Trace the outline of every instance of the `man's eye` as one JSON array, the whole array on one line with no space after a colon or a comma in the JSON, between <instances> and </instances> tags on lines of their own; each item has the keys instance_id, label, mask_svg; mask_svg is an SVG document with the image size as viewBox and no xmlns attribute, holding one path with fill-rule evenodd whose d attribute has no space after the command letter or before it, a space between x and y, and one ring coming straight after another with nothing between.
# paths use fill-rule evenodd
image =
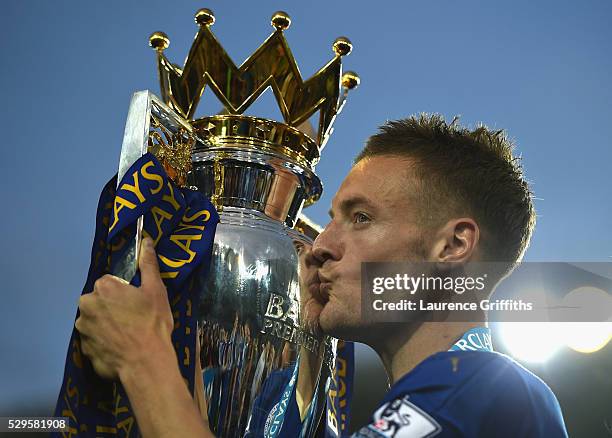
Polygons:
<instances>
[{"instance_id":1,"label":"man's eye","mask_svg":"<svg viewBox=\"0 0 612 438\"><path fill-rule=\"evenodd\" d=\"M363 213L359 212L354 215L354 223L366 223L370 222L370 218L366 215Z\"/></svg>"}]
</instances>

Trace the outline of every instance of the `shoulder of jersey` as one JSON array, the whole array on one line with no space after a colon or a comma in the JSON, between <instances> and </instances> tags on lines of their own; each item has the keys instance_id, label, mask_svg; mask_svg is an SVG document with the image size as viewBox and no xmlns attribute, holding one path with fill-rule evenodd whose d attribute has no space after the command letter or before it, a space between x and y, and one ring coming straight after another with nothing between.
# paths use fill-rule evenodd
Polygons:
<instances>
[{"instance_id":1,"label":"shoulder of jersey","mask_svg":"<svg viewBox=\"0 0 612 438\"><path fill-rule=\"evenodd\" d=\"M476 411L493 413L511 405L532 405L539 412L543 413L547 411L556 417L560 410L557 400L550 389L543 381L509 357L495 352L473 352L455 351L438 353L422 363L395 383L383 401L390 402L409 394L414 402L420 404L427 412L456 411L461 406L471 405Z\"/></svg>"},{"instance_id":2,"label":"shoulder of jersey","mask_svg":"<svg viewBox=\"0 0 612 438\"><path fill-rule=\"evenodd\" d=\"M441 423L437 418L455 419L464 424L471 417L473 424L465 424L465 429L479 428L481 421L487 418L498 418L497 414L508 413L508 409L525 408L528 403L537 405L535 415L548 411L550 415L544 415L557 423L563 419L557 418L558 404L552 392L543 381L509 357L495 352L454 351L439 353L427 359L395 383L373 416L373 422L359 431L355 436L360 438L365 437L411 437L456 436L446 429L448 424Z\"/></svg>"},{"instance_id":3,"label":"shoulder of jersey","mask_svg":"<svg viewBox=\"0 0 612 438\"><path fill-rule=\"evenodd\" d=\"M542 380L508 356L496 352L450 351L436 354L425 360L412 371L397 381L390 391L389 396L397 392L397 395L408 392L434 390L451 390L457 386L470 385L488 386L492 385L500 389L509 385L514 386L520 382L529 387L549 391L548 387Z\"/></svg>"}]
</instances>

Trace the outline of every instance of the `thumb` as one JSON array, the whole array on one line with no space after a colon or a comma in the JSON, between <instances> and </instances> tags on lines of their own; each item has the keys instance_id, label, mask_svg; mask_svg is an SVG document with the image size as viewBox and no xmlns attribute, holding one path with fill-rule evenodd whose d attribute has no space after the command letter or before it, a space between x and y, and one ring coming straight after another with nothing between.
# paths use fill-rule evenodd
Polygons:
<instances>
[{"instance_id":1,"label":"thumb","mask_svg":"<svg viewBox=\"0 0 612 438\"><path fill-rule=\"evenodd\" d=\"M158 284L162 282L156 253L154 248L152 239L149 237L144 237L141 243L139 262L139 267L141 275L141 285L143 286L153 284Z\"/></svg>"}]
</instances>

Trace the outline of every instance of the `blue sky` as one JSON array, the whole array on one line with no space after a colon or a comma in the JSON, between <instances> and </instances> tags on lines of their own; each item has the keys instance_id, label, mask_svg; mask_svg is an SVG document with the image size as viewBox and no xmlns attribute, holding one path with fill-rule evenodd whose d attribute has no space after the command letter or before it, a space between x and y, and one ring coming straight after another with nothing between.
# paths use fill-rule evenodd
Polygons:
<instances>
[{"instance_id":1,"label":"blue sky","mask_svg":"<svg viewBox=\"0 0 612 438\"><path fill-rule=\"evenodd\" d=\"M213 9L217 18L213 30L234 61L240 64L272 32L268 18L278 9L286 10L294 20L286 34L304 77L309 77L332 57L331 45L336 36L347 35L355 46L352 54L344 59L345 69L358 71L362 79L336 124L317 171L326 186L323 198L306 212L316 221L324 225L331 198L367 137L384 121L419 112L439 112L449 118L460 114L463 125L481 122L498 129L506 128L516 142L537 199L538 224L526 259L557 261L612 261L612 187L610 183L612 99L612 3L605 1L461 1L387 1L373 2L185 1L60 1L4 0L0 22L2 128L0 138L3 211L0 221L3 231L1 267L3 304L0 310L0 408L36 398L54 398L61 379L66 348L80 291L86 275L98 193L116 170L130 94L143 88L159 93L154 52L147 43L150 32L164 30L172 42L166 54L173 61L182 64L197 29L192 16L201 6ZM250 111L267 117L279 114L269 93ZM205 102L197 114L216 110L217 102Z\"/></svg>"}]
</instances>

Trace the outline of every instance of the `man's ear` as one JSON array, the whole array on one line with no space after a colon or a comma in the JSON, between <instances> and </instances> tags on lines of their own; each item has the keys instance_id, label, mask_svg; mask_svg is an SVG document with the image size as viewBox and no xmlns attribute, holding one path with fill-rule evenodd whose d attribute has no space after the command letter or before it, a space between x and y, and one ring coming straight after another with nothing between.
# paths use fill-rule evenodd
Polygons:
<instances>
[{"instance_id":1,"label":"man's ear","mask_svg":"<svg viewBox=\"0 0 612 438\"><path fill-rule=\"evenodd\" d=\"M480 235L480 230L478 225L472 218L466 217L451 220L441 227L435 235L430 259L439 262L466 262L472 258L476 253Z\"/></svg>"}]
</instances>

